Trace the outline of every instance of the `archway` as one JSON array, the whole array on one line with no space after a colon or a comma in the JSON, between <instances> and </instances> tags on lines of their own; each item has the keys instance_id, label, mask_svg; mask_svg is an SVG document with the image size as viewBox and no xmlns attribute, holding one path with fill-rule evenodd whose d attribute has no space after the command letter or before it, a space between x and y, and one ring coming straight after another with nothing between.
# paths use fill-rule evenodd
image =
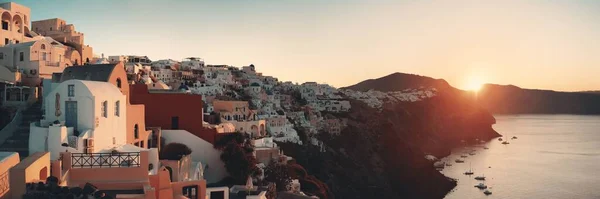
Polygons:
<instances>
[{"instance_id":1,"label":"archway","mask_svg":"<svg viewBox=\"0 0 600 199\"><path fill-rule=\"evenodd\" d=\"M46 167L44 167L40 170L39 175L39 180L46 180L46 179L48 176L48 168Z\"/></svg>"},{"instance_id":2,"label":"archway","mask_svg":"<svg viewBox=\"0 0 600 199\"><path fill-rule=\"evenodd\" d=\"M2 25L2 29L10 31L11 30L10 26L11 27L12 18L9 12L3 12L1 17Z\"/></svg>"},{"instance_id":3,"label":"archway","mask_svg":"<svg viewBox=\"0 0 600 199\"><path fill-rule=\"evenodd\" d=\"M260 124L260 135L263 136L265 135L265 125L264 124Z\"/></svg>"},{"instance_id":4,"label":"archway","mask_svg":"<svg viewBox=\"0 0 600 199\"><path fill-rule=\"evenodd\" d=\"M16 29L18 33L23 33L23 22L20 16L18 15L14 15L13 18L12 23L13 21L13 30L15 30Z\"/></svg>"}]
</instances>

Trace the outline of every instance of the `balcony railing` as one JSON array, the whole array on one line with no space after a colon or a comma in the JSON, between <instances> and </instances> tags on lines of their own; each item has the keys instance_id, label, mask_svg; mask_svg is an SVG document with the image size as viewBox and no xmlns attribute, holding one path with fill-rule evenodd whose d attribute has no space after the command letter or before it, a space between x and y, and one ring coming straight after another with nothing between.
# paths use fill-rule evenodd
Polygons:
<instances>
[{"instance_id":1,"label":"balcony railing","mask_svg":"<svg viewBox=\"0 0 600 199\"><path fill-rule=\"evenodd\" d=\"M124 167L140 167L140 152L120 152L118 153L75 153L71 154L72 162L72 168L101 168Z\"/></svg>"}]
</instances>

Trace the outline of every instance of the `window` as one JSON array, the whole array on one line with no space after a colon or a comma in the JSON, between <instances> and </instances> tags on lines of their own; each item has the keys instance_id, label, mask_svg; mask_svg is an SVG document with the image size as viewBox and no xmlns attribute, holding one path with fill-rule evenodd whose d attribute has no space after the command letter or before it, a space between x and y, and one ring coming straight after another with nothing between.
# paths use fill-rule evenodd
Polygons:
<instances>
[{"instance_id":1,"label":"window","mask_svg":"<svg viewBox=\"0 0 600 199\"><path fill-rule=\"evenodd\" d=\"M105 102L102 102L102 105L101 110L102 108L101 112L102 111L101 113L103 117L107 118L107 101L103 101Z\"/></svg>"},{"instance_id":2,"label":"window","mask_svg":"<svg viewBox=\"0 0 600 199\"><path fill-rule=\"evenodd\" d=\"M68 85L68 97L74 97L74 85Z\"/></svg>"},{"instance_id":3,"label":"window","mask_svg":"<svg viewBox=\"0 0 600 199\"><path fill-rule=\"evenodd\" d=\"M120 116L120 110L119 112L120 108L120 101L116 101L115 104L115 116Z\"/></svg>"},{"instance_id":4,"label":"window","mask_svg":"<svg viewBox=\"0 0 600 199\"><path fill-rule=\"evenodd\" d=\"M182 188L182 194L187 197L191 199L198 199L198 186L196 185L190 185L192 186L187 186Z\"/></svg>"},{"instance_id":5,"label":"window","mask_svg":"<svg viewBox=\"0 0 600 199\"><path fill-rule=\"evenodd\" d=\"M24 52L20 52L19 55L20 59L19 57L20 61L24 61Z\"/></svg>"},{"instance_id":6,"label":"window","mask_svg":"<svg viewBox=\"0 0 600 199\"><path fill-rule=\"evenodd\" d=\"M42 52L42 60L45 61L47 60L47 53L46 52Z\"/></svg>"},{"instance_id":7,"label":"window","mask_svg":"<svg viewBox=\"0 0 600 199\"><path fill-rule=\"evenodd\" d=\"M10 41L8 38L5 38L5 45L8 45Z\"/></svg>"},{"instance_id":8,"label":"window","mask_svg":"<svg viewBox=\"0 0 600 199\"><path fill-rule=\"evenodd\" d=\"M138 124L135 124L134 129L134 139L139 139L139 128Z\"/></svg>"},{"instance_id":9,"label":"window","mask_svg":"<svg viewBox=\"0 0 600 199\"><path fill-rule=\"evenodd\" d=\"M2 29L5 30L9 30L9 25L8 21L2 21Z\"/></svg>"},{"instance_id":10,"label":"window","mask_svg":"<svg viewBox=\"0 0 600 199\"><path fill-rule=\"evenodd\" d=\"M41 49L43 50L47 49L45 47L45 44L41 44Z\"/></svg>"},{"instance_id":11,"label":"window","mask_svg":"<svg viewBox=\"0 0 600 199\"><path fill-rule=\"evenodd\" d=\"M117 86L119 88L121 88L121 79L119 78L117 78L117 82L116 80Z\"/></svg>"}]
</instances>

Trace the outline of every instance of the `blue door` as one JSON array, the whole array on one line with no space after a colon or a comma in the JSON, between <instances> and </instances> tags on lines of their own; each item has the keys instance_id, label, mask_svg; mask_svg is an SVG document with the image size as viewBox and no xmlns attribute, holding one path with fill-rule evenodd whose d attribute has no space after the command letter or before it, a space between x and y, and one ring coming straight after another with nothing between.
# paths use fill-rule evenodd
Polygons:
<instances>
[{"instance_id":1,"label":"blue door","mask_svg":"<svg viewBox=\"0 0 600 199\"><path fill-rule=\"evenodd\" d=\"M65 101L65 125L68 127L74 127L76 130L77 128L77 102L75 101Z\"/></svg>"}]
</instances>

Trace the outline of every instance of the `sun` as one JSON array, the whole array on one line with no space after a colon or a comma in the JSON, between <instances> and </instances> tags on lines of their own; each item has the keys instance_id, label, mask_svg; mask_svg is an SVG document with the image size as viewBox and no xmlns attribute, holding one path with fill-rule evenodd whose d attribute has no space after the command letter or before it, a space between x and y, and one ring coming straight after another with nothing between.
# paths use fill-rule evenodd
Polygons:
<instances>
[{"instance_id":1,"label":"sun","mask_svg":"<svg viewBox=\"0 0 600 199\"><path fill-rule=\"evenodd\" d=\"M484 83L480 77L470 77L465 86L465 90L466 89L470 91L478 91L482 88Z\"/></svg>"}]
</instances>

